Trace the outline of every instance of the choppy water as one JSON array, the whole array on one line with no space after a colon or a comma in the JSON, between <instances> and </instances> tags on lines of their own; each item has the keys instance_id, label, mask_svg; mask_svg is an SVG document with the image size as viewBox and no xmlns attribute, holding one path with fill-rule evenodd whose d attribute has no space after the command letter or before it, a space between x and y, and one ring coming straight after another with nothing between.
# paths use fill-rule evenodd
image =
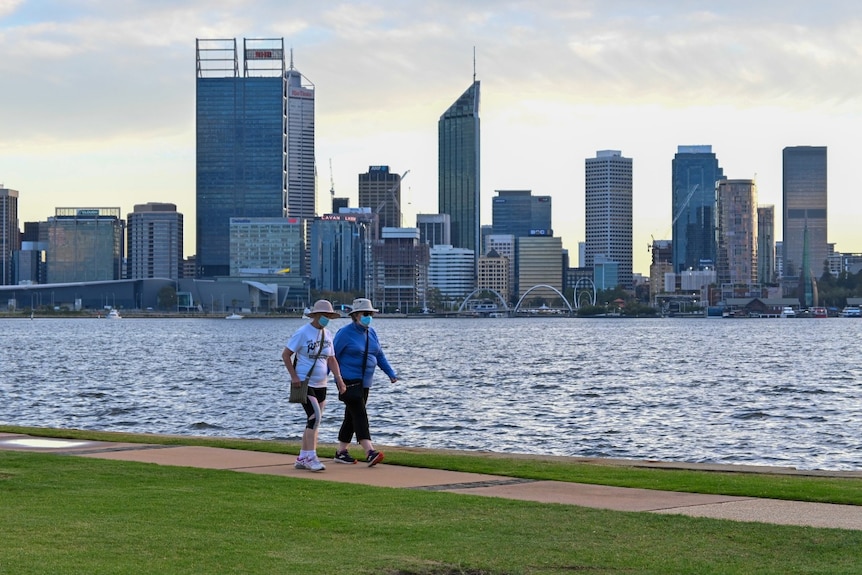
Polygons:
<instances>
[{"instance_id":1,"label":"choppy water","mask_svg":"<svg viewBox=\"0 0 862 575\"><path fill-rule=\"evenodd\" d=\"M379 371L369 405L373 438L378 444L542 454L792 466L809 469L862 469L862 321L847 318L730 320L676 319L377 319L375 324L389 358L403 380L393 385ZM224 436L266 439L299 439L305 414L286 400L288 377L279 357L286 339L304 320L64 319L0 320L0 422L8 424L155 433ZM321 429L321 442L335 442L342 406L331 396Z\"/></svg>"}]
</instances>

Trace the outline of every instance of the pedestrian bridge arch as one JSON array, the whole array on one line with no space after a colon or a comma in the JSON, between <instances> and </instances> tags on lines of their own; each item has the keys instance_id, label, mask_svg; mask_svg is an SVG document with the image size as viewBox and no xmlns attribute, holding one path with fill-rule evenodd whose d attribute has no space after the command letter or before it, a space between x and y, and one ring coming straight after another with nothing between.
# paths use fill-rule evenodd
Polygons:
<instances>
[{"instance_id":1,"label":"pedestrian bridge arch","mask_svg":"<svg viewBox=\"0 0 862 575\"><path fill-rule=\"evenodd\" d=\"M546 284L538 284L531 287L521 296L513 310L516 314L520 309L522 303L529 294L534 291L540 289L549 289L556 293L565 304L571 314L574 311L571 305L560 291L554 287Z\"/></svg>"},{"instance_id":2,"label":"pedestrian bridge arch","mask_svg":"<svg viewBox=\"0 0 862 575\"><path fill-rule=\"evenodd\" d=\"M505 299L500 293L495 290L487 288L477 288L472 291L459 306L458 312L460 313L464 311L469 301L476 295L480 293L492 293L495 297L495 302L499 302L499 307L504 311L508 312L510 308L509 308Z\"/></svg>"}]
</instances>

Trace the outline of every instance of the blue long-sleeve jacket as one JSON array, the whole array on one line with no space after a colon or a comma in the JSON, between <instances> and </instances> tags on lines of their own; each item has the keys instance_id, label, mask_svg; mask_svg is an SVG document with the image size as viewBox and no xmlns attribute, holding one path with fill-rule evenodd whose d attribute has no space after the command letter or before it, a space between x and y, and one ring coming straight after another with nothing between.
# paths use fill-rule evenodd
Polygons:
<instances>
[{"instance_id":1,"label":"blue long-sleeve jacket","mask_svg":"<svg viewBox=\"0 0 862 575\"><path fill-rule=\"evenodd\" d=\"M379 367L390 379L397 378L397 374L390 365L381 347L376 333L373 328L366 328L353 322L340 328L334 338L334 349L343 379L358 379L363 378L363 387L371 387L375 368ZM368 356L364 376L362 372L363 359L365 351L366 333L368 334Z\"/></svg>"}]
</instances>

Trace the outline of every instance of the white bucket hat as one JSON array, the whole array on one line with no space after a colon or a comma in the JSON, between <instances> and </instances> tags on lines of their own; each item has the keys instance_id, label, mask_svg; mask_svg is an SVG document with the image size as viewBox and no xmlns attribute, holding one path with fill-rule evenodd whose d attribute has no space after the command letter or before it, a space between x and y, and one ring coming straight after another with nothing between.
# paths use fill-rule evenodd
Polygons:
<instances>
[{"instance_id":1,"label":"white bucket hat","mask_svg":"<svg viewBox=\"0 0 862 575\"><path fill-rule=\"evenodd\" d=\"M324 315L330 319L336 319L341 317L341 314L334 310L331 303L327 300L317 300L311 310L305 314L310 317L316 314Z\"/></svg>"},{"instance_id":2,"label":"white bucket hat","mask_svg":"<svg viewBox=\"0 0 862 575\"><path fill-rule=\"evenodd\" d=\"M353 301L351 308L350 314L367 311L374 312L380 311L372 307L371 300L364 298L358 298Z\"/></svg>"}]
</instances>

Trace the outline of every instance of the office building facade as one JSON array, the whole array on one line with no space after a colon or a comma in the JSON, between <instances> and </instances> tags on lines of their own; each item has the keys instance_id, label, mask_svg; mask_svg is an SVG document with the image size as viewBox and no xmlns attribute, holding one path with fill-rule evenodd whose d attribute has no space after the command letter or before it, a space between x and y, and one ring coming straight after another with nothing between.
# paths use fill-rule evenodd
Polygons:
<instances>
[{"instance_id":1,"label":"office building facade","mask_svg":"<svg viewBox=\"0 0 862 575\"><path fill-rule=\"evenodd\" d=\"M717 182L724 178L723 171L710 145L700 146L679 146L672 162L672 222L673 260L674 271L678 273L687 270L714 269L716 260L715 211L715 194Z\"/></svg>"},{"instance_id":2,"label":"office building facade","mask_svg":"<svg viewBox=\"0 0 862 575\"><path fill-rule=\"evenodd\" d=\"M380 229L387 227L402 227L401 220L401 191L400 186L401 178L399 174L390 172L389 166L383 165L369 166L368 172L358 175L358 196L359 206L370 208L372 212L378 215Z\"/></svg>"},{"instance_id":3,"label":"office building facade","mask_svg":"<svg viewBox=\"0 0 862 575\"><path fill-rule=\"evenodd\" d=\"M167 278L176 280L182 277L183 253L183 214L176 212L176 204L151 202L135 205L132 213L127 214L127 244L128 248L127 261L128 269L127 278L132 279L157 278Z\"/></svg>"},{"instance_id":4,"label":"office building facade","mask_svg":"<svg viewBox=\"0 0 862 575\"><path fill-rule=\"evenodd\" d=\"M463 301L475 288L474 278L475 274L475 260L473 251L462 248L456 248L450 245L438 245L430 247L429 256L428 288L437 288L444 299Z\"/></svg>"},{"instance_id":5,"label":"office building facade","mask_svg":"<svg viewBox=\"0 0 862 575\"><path fill-rule=\"evenodd\" d=\"M438 212L450 215L452 246L472 250L478 255L481 247L480 240L480 124L479 117L480 83L474 79L470 87L441 116L438 122Z\"/></svg>"},{"instance_id":6,"label":"office building facade","mask_svg":"<svg viewBox=\"0 0 862 575\"><path fill-rule=\"evenodd\" d=\"M596 152L596 158L586 158L585 177L585 267L594 267L599 258L604 262L617 262L619 271L618 280L625 289L632 289L633 249L632 228L633 208L632 159L623 157L619 150L604 150Z\"/></svg>"},{"instance_id":7,"label":"office building facade","mask_svg":"<svg viewBox=\"0 0 862 575\"><path fill-rule=\"evenodd\" d=\"M312 288L321 291L355 293L368 297L371 292L369 283L371 271L371 251L377 227L377 218L373 216L370 209L366 208L361 210L346 210L338 214L325 214L311 223L309 245Z\"/></svg>"},{"instance_id":8,"label":"office building facade","mask_svg":"<svg viewBox=\"0 0 862 575\"><path fill-rule=\"evenodd\" d=\"M14 277L13 255L20 249L20 234L18 218L18 203L19 191L8 189L0 185L0 285L11 285L17 282Z\"/></svg>"},{"instance_id":9,"label":"office building facade","mask_svg":"<svg viewBox=\"0 0 862 575\"><path fill-rule=\"evenodd\" d=\"M822 273L827 254L827 148L815 146L784 147L783 154L783 204L782 209L783 239L783 273L785 278L791 278L791 284L800 277L813 275L818 278ZM803 256L807 256L808 270L803 270ZM803 252L807 235L807 254Z\"/></svg>"},{"instance_id":10,"label":"office building facade","mask_svg":"<svg viewBox=\"0 0 862 575\"><path fill-rule=\"evenodd\" d=\"M510 234L516 237L539 236L553 236L552 223L552 202L550 196L533 196L531 190L496 190L497 196L492 199L492 228L493 234Z\"/></svg>"},{"instance_id":11,"label":"office building facade","mask_svg":"<svg viewBox=\"0 0 862 575\"><path fill-rule=\"evenodd\" d=\"M419 230L415 228L382 228L380 240L372 245L372 270L373 295L371 299L375 302L375 306L385 312L406 313L418 311L425 306L430 254L429 246L419 242Z\"/></svg>"},{"instance_id":12,"label":"office building facade","mask_svg":"<svg viewBox=\"0 0 862 575\"><path fill-rule=\"evenodd\" d=\"M757 258L758 280L759 284L774 284L776 280L775 237L775 209L774 205L762 205L757 207Z\"/></svg>"},{"instance_id":13,"label":"office building facade","mask_svg":"<svg viewBox=\"0 0 862 575\"><path fill-rule=\"evenodd\" d=\"M451 245L451 224L449 214L417 214L417 218L416 225L420 232L420 242L427 244L432 247L438 245Z\"/></svg>"},{"instance_id":14,"label":"office building facade","mask_svg":"<svg viewBox=\"0 0 862 575\"><path fill-rule=\"evenodd\" d=\"M199 277L227 276L230 271L230 218L283 217L293 210L289 205L299 195L288 189L290 182L299 181L313 189L313 176L310 185L300 168L305 165L302 154L309 154L304 146L311 145L313 158L313 119L310 137L301 124L294 128L289 119L297 117L303 120L303 114L295 111L287 94L296 93L299 101L311 100L313 109L313 90L309 93L293 86L296 81L294 71L286 72L283 39L243 40L242 74L236 40L199 40L197 44L196 120L196 251ZM305 203L299 202L296 211L306 210Z\"/></svg>"},{"instance_id":15,"label":"office building facade","mask_svg":"<svg viewBox=\"0 0 862 575\"><path fill-rule=\"evenodd\" d=\"M516 257L519 263L517 274L517 280L518 298L524 296L526 292L539 285L547 285L562 292L563 286L562 243L561 238L535 236L530 237L518 238ZM548 302L559 297L554 291L546 288L537 288L529 293L531 299L543 299Z\"/></svg>"},{"instance_id":16,"label":"office building facade","mask_svg":"<svg viewBox=\"0 0 862 575\"><path fill-rule=\"evenodd\" d=\"M230 277L255 277L272 276L279 279L279 283L302 287L303 282L300 270L303 255L302 222L301 218L290 218L275 217L271 218L231 218L229 222L230 232Z\"/></svg>"},{"instance_id":17,"label":"office building facade","mask_svg":"<svg viewBox=\"0 0 862 575\"><path fill-rule=\"evenodd\" d=\"M46 268L47 283L65 283L122 280L122 263L124 251L124 237L125 227L120 208L55 208L55 216L48 219L45 225L47 232Z\"/></svg>"}]
</instances>

